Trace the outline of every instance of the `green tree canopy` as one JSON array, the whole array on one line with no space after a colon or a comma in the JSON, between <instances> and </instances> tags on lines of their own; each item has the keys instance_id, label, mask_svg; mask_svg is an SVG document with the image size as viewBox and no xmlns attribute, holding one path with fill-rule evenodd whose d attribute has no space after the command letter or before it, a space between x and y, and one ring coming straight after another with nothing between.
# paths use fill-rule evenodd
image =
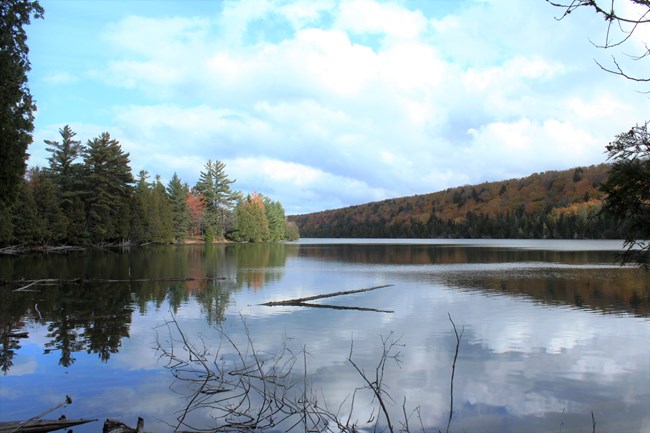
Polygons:
<instances>
[{"instance_id":1,"label":"green tree canopy","mask_svg":"<svg viewBox=\"0 0 650 433\"><path fill-rule=\"evenodd\" d=\"M265 207L262 197L258 194L253 193L249 195L244 199L240 200L236 207L236 229L232 235L235 240L241 242L264 242L269 240L270 236L269 225L266 214Z\"/></svg>"},{"instance_id":2,"label":"green tree canopy","mask_svg":"<svg viewBox=\"0 0 650 433\"><path fill-rule=\"evenodd\" d=\"M263 202L269 229L269 240L273 242L284 240L286 237L286 220L284 208L279 201L274 201L267 197L263 197Z\"/></svg>"},{"instance_id":3,"label":"green tree canopy","mask_svg":"<svg viewBox=\"0 0 650 433\"><path fill-rule=\"evenodd\" d=\"M129 201L134 180L129 165L129 154L123 152L117 140L112 139L108 133L104 132L98 137L88 141L84 154L84 175L85 186L84 190L87 214L87 226L91 236L91 240L95 243L109 242L128 238L129 228Z\"/></svg>"},{"instance_id":4,"label":"green tree canopy","mask_svg":"<svg viewBox=\"0 0 650 433\"><path fill-rule=\"evenodd\" d=\"M206 231L210 229L219 237L223 238L228 227L228 218L238 197L237 193L231 190L231 185L236 181L229 179L225 171L225 164L218 160L213 163L210 159L205 166L205 170L201 171L199 180L194 189L201 194L201 197L205 205L205 221Z\"/></svg>"},{"instance_id":5,"label":"green tree canopy","mask_svg":"<svg viewBox=\"0 0 650 433\"><path fill-rule=\"evenodd\" d=\"M47 146L46 149L52 155L48 158L49 164L48 172L58 189L58 193L62 202L62 206L69 207L74 199L78 194L82 164L75 162L82 154L84 150L80 140L75 140L76 133L66 124L59 132L61 136L61 141L45 140Z\"/></svg>"},{"instance_id":6,"label":"green tree canopy","mask_svg":"<svg viewBox=\"0 0 650 433\"><path fill-rule=\"evenodd\" d=\"M177 242L182 241L186 235L190 225L189 212L189 208L186 201L189 194L189 187L183 184L177 174L175 172L166 189L169 201L171 211L173 226L173 235L176 241Z\"/></svg>"},{"instance_id":7,"label":"green tree canopy","mask_svg":"<svg viewBox=\"0 0 650 433\"><path fill-rule=\"evenodd\" d=\"M17 198L18 188L26 171L27 149L32 140L34 112L36 107L29 90L27 74L31 68L28 56L27 36L24 27L29 24L32 17L42 18L44 12L38 1L18 0L1 0L0 5L0 163L0 206L6 209L13 199Z\"/></svg>"}]
</instances>

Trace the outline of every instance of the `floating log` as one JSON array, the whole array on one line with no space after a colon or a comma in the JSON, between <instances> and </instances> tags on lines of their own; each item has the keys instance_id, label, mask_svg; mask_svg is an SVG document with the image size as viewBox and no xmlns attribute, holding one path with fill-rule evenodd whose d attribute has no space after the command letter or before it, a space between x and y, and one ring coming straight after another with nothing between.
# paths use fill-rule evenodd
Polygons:
<instances>
[{"instance_id":1,"label":"floating log","mask_svg":"<svg viewBox=\"0 0 650 433\"><path fill-rule=\"evenodd\" d=\"M69 428L74 426L96 421L96 419L73 419L69 420L65 419L53 420L37 420L18 421L0 422L0 433L45 433L56 430Z\"/></svg>"},{"instance_id":2,"label":"floating log","mask_svg":"<svg viewBox=\"0 0 650 433\"><path fill-rule=\"evenodd\" d=\"M386 310L364 307L347 306L333 305L324 304L302 303L295 304L291 304L291 306L309 307L314 308L330 309L343 310L364 311L371 312L390 313L394 313L394 310Z\"/></svg>"},{"instance_id":3,"label":"floating log","mask_svg":"<svg viewBox=\"0 0 650 433\"><path fill-rule=\"evenodd\" d=\"M292 306L299 305L309 301L326 298L351 294L366 292L392 286L394 285L390 284L388 285L384 285L367 288L352 290L335 292L312 296L292 299L280 301L272 301L261 304L261 305L266 306L279 306L277 305Z\"/></svg>"},{"instance_id":4,"label":"floating log","mask_svg":"<svg viewBox=\"0 0 650 433\"><path fill-rule=\"evenodd\" d=\"M279 301L270 301L259 305L268 306L294 306L316 308L324 308L344 310L366 311L388 313L392 313L395 311L389 310L384 310L362 307L344 306L308 303L310 301L344 295L361 293L392 286L393 285L382 285L368 288L335 292L312 296Z\"/></svg>"}]
</instances>

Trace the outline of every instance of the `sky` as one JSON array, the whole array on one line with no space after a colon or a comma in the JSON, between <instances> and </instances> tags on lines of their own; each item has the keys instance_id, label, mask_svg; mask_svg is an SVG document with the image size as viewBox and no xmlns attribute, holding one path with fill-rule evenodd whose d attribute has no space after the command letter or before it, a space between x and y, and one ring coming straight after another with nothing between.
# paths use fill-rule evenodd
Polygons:
<instances>
[{"instance_id":1,"label":"sky","mask_svg":"<svg viewBox=\"0 0 650 433\"><path fill-rule=\"evenodd\" d=\"M434 192L457 186L522 177L533 173L603 163L605 146L618 134L646 121L650 100L641 85L602 71L594 61L610 66L612 54L632 73L642 71L642 62L629 62L627 55L639 54L650 37L650 29L639 29L623 46L609 52L595 47L607 36L603 19L585 8L560 21L561 11L542 0L341 0L280 1L156 0L41 0L46 16L27 27L31 66L29 86L38 106L29 166L48 166L44 140L59 140L59 129L68 124L83 142L108 131L129 155L134 176L143 169L167 183L175 173L192 187L209 159L223 161L236 190L260 193L281 202L289 216L392 198Z\"/></svg>"}]
</instances>

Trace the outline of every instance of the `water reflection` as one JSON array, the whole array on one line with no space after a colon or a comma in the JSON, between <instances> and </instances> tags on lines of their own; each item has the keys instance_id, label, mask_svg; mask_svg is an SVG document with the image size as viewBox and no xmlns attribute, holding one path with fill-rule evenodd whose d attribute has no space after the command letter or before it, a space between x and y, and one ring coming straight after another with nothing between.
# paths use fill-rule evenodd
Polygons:
<instances>
[{"instance_id":1,"label":"water reflection","mask_svg":"<svg viewBox=\"0 0 650 433\"><path fill-rule=\"evenodd\" d=\"M19 418L20 407L28 407L35 389L75 391L89 399L79 417L146 416L148 424L155 417L166 419L184 403L168 391L170 378L164 375L152 349L154 329L173 312L191 338L217 346L214 326L220 324L236 339L245 334L237 317L243 310L259 353L271 354L286 335L297 353L308 344L310 381L337 405L360 383L345 361L354 338L355 359L368 368L374 368L380 335L395 331L407 346L401 367L387 369L387 385L407 395L412 407L421 403L426 426L444 427L454 337L447 323L447 312L466 329L459 362L457 422L455 431L541 431L564 424L563 431L583 430L590 425L589 410L608 419L608 425L638 425L650 398L647 388L648 355L647 350L650 276L638 270L612 265L614 253L605 249L572 251L565 246L537 250L501 245L412 244L383 245L327 244L228 245L151 248L60 256L0 257L0 280L54 278L82 280L15 291L27 283L15 282L0 288L0 358L4 374L2 386L3 409ZM391 287L341 299L331 298L331 304L395 310L393 314L353 311L257 306L261 302L392 283ZM372 408L372 395L357 403L360 411ZM92 279L110 279L114 282L88 282ZM635 421L624 419L634 413Z\"/></svg>"},{"instance_id":2,"label":"water reflection","mask_svg":"<svg viewBox=\"0 0 650 433\"><path fill-rule=\"evenodd\" d=\"M137 307L140 314L146 314L152 303L157 309L166 303L174 313L183 304L195 299L200 304L202 316L210 323L221 323L232 294L244 288L258 289L267 283L281 279L287 257L291 257L291 249L283 244L232 245L173 247L157 247L117 251L111 250L98 250L83 254L37 256L0 257L0 281L11 282L0 288L0 367L5 375L13 364L13 359L23 340L29 338L28 324L40 324L47 327L45 354L58 353L60 366L68 367L76 361L74 353L82 351L95 354L103 361L108 361L113 353L118 352L123 338L129 337L131 318ZM35 280L40 279L76 280L47 286L35 285L21 291L14 291L27 285L19 280ZM174 282L160 281L169 278L188 279ZM103 279L113 282L96 282Z\"/></svg>"},{"instance_id":3,"label":"water reflection","mask_svg":"<svg viewBox=\"0 0 650 433\"><path fill-rule=\"evenodd\" d=\"M7 285L1 289L3 302L0 308L0 368L7 374L22 339L28 338L27 322L46 324L48 332L45 353L59 353L59 365L66 367L75 362L74 352L85 351L96 354L105 362L119 349L121 340L129 335L129 327L135 308L143 315L152 301L157 309L166 302L174 312L184 303L196 299L208 323L220 323L229 304L231 295L245 288L255 291L283 278L287 260L298 258L312 261L395 266L402 277L408 278L410 272L431 274L431 279L451 287L462 289L529 297L543 303L593 309L604 312L629 313L643 317L650 316L649 278L638 270L613 266L614 251L596 251L540 250L450 245L354 245L247 244L207 246L157 247L119 251L99 250L84 254L7 257L0 258L0 280L10 281L46 278L73 279L114 279L120 282L86 284L82 282L58 284L22 292L12 292L19 284ZM187 281L168 282L155 279L171 277L187 278ZM139 281L149 277L153 282Z\"/></svg>"}]
</instances>

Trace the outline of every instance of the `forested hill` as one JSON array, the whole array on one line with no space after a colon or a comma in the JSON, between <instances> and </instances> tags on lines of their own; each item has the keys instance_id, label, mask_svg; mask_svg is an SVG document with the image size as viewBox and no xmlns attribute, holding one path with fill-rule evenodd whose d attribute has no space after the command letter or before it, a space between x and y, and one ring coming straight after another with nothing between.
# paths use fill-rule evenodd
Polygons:
<instances>
[{"instance_id":1,"label":"forested hill","mask_svg":"<svg viewBox=\"0 0 650 433\"><path fill-rule=\"evenodd\" d=\"M599 213L604 195L598 188L607 178L609 165L583 167L562 171L548 171L523 178L458 187L428 194L392 199L339 209L288 217L299 226L301 237L401 238L617 238L621 237L614 221L609 220Z\"/></svg>"}]
</instances>

